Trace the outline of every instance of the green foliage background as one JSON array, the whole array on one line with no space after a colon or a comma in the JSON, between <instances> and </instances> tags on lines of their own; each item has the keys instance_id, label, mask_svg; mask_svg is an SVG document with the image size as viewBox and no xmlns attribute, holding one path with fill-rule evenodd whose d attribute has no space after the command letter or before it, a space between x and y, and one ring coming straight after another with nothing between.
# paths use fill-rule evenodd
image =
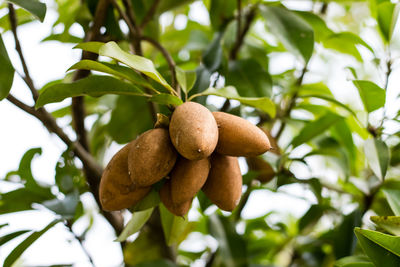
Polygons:
<instances>
[{"instance_id":1,"label":"green foliage background","mask_svg":"<svg viewBox=\"0 0 400 267\"><path fill-rule=\"evenodd\" d=\"M192 207L193 219L172 216L159 201L157 187L139 204L124 212L132 215L130 220L124 222L121 214L98 211L113 227L127 266L189 266L195 263L207 266L333 266L341 267L374 266L400 266L400 110L397 99L386 100L397 87L391 81L398 65L400 38L396 24L400 5L395 1L382 0L352 1L295 1L213 0L196 1L178 0L55 0L58 17L51 34L43 40L77 44L74 48L82 50L82 60L73 65L62 80L50 81L42 88L36 88L25 61L18 38L18 26L44 20L47 6L37 0L10 0L0 4L0 9L5 14L0 20L2 34L11 30L16 41L15 46L23 66L23 73L16 73L0 35L0 99L12 103L42 122L47 129L58 136L68 147L54 167L56 171L53 184L42 184L32 175L31 164L33 158L41 154L41 148L32 148L25 153L17 170L10 170L0 183L18 183L20 187L11 191L0 191L0 217L11 213L45 209L54 212L54 220L39 232L28 229L15 232L7 231L7 224L1 225L0 247L23 234L23 239L6 258L3 266L11 266L39 238L57 224L63 224L79 242L93 265L96 261L85 249L85 234L91 231L91 223L82 235L74 234L73 225L89 213L82 203L81 195L89 191L98 202L98 188L105 153L112 143L125 144L146 130L152 128L158 113L168 116L175 107L188 100L204 104L211 110L222 110L257 122L277 143L275 150L259 157L273 167L274 177L270 182L259 182L257 170L247 170L243 177L243 196L237 209L231 213L218 211L200 191ZM277 210L252 219L244 218L242 212L253 194L293 193L293 185L313 194L307 200L311 206L300 218ZM10 94L14 75L21 75L35 102L34 107L25 104ZM181 243L193 234L214 239L218 246L208 243L199 251L190 251ZM73 141L56 122L63 118L72 118L71 126L78 139ZM199 23L191 16L201 4L208 12L210 24ZM71 105L49 113L46 109L47 104L61 101L72 97ZM78 25L86 33L84 38L73 36L72 25ZM88 133L84 128L87 115L96 120ZM175 27L174 22L185 18L183 28ZM162 15L171 18L171 23L160 23ZM63 26L63 32L53 30L59 25ZM138 233L135 239L126 239L134 233ZM391 107L385 102L398 103Z\"/></svg>"}]
</instances>

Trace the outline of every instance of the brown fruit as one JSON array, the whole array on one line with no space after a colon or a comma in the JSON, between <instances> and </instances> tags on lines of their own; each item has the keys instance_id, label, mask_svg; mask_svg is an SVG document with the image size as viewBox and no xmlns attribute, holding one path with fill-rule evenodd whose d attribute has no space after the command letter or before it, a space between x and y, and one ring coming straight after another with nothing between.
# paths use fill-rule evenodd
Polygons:
<instances>
[{"instance_id":1,"label":"brown fruit","mask_svg":"<svg viewBox=\"0 0 400 267\"><path fill-rule=\"evenodd\" d=\"M208 158L203 159L195 161L191 161L186 159L182 157L179 157L170 175L171 185L171 194L172 200L174 204L179 204L191 200L203 186L208 176L210 168L210 163Z\"/></svg>"},{"instance_id":2,"label":"brown fruit","mask_svg":"<svg viewBox=\"0 0 400 267\"><path fill-rule=\"evenodd\" d=\"M209 110L200 104L193 102L186 102L176 108L172 115L170 123L169 131L172 143L180 154L184 157L190 160L199 160L208 157L214 150L218 141L218 130L216 121Z\"/></svg>"},{"instance_id":3,"label":"brown fruit","mask_svg":"<svg viewBox=\"0 0 400 267\"><path fill-rule=\"evenodd\" d=\"M119 151L115 154L108 164L103 173L100 183L99 194L100 200L103 210L109 211L118 210L131 207L139 202L143 198L144 198L151 189L151 187L135 188L130 178L128 171L128 163L127 161L129 150L136 141L133 141L126 145Z\"/></svg>"},{"instance_id":4,"label":"brown fruit","mask_svg":"<svg viewBox=\"0 0 400 267\"><path fill-rule=\"evenodd\" d=\"M170 141L168 130L161 128L149 130L140 135L130 150L128 157L128 166L132 182L136 185L142 187L150 186L165 177L171 170L176 162L177 154L173 146Z\"/></svg>"},{"instance_id":5,"label":"brown fruit","mask_svg":"<svg viewBox=\"0 0 400 267\"><path fill-rule=\"evenodd\" d=\"M264 132L259 128L243 118L222 112L213 112L214 117L217 122L219 131L219 140L215 151L221 154L233 156L256 156L264 153L271 148L268 138Z\"/></svg>"},{"instance_id":6,"label":"brown fruit","mask_svg":"<svg viewBox=\"0 0 400 267\"><path fill-rule=\"evenodd\" d=\"M178 204L177 205L173 204L171 196L171 184L170 180L167 180L162 187L159 192L160 198L161 201L168 210L172 213L177 216L183 216L188 213L189 210L192 202L192 198L188 201Z\"/></svg>"},{"instance_id":7,"label":"brown fruit","mask_svg":"<svg viewBox=\"0 0 400 267\"><path fill-rule=\"evenodd\" d=\"M242 189L242 176L240 171L238 158L214 153L211 157L211 167L209 175L205 184L202 189L203 191L210 200L221 209L227 211L232 211L236 207L240 200Z\"/></svg>"},{"instance_id":8,"label":"brown fruit","mask_svg":"<svg viewBox=\"0 0 400 267\"><path fill-rule=\"evenodd\" d=\"M274 170L268 162L259 157L247 157L246 159L247 165L248 163L249 170L256 171L260 174L254 179L256 179L262 183L266 183L272 180L275 176L275 172Z\"/></svg>"}]
</instances>

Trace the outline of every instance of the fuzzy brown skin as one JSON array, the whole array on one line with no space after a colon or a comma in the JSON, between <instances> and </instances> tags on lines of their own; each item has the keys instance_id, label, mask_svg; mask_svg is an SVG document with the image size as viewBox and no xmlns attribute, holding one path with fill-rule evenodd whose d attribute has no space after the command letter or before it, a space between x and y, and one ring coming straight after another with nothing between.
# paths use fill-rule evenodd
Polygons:
<instances>
[{"instance_id":1,"label":"fuzzy brown skin","mask_svg":"<svg viewBox=\"0 0 400 267\"><path fill-rule=\"evenodd\" d=\"M259 157L247 157L246 159L247 165L248 163L249 170L256 171L259 173L257 177L255 179L261 182L262 183L266 183L272 180L275 176L275 172L274 170L268 162Z\"/></svg>"},{"instance_id":2,"label":"fuzzy brown skin","mask_svg":"<svg viewBox=\"0 0 400 267\"><path fill-rule=\"evenodd\" d=\"M265 133L259 128L243 118L223 112L213 112L214 117L217 122L219 131L219 140L215 151L220 154L232 156L255 156L260 155L268 151L271 147L269 140Z\"/></svg>"},{"instance_id":3,"label":"fuzzy brown skin","mask_svg":"<svg viewBox=\"0 0 400 267\"><path fill-rule=\"evenodd\" d=\"M129 208L136 204L148 194L152 187L135 188L130 178L128 171L128 164L127 159L130 148L134 145L135 141L133 141L125 146L113 156L104 171L100 183L99 192L100 200L103 210L109 211L120 210L125 208Z\"/></svg>"},{"instance_id":4,"label":"fuzzy brown skin","mask_svg":"<svg viewBox=\"0 0 400 267\"><path fill-rule=\"evenodd\" d=\"M211 157L211 168L206 182L202 189L202 190L211 201L221 209L227 211L232 211L238 204L240 200L242 191L242 178L237 157L234 157L213 153Z\"/></svg>"},{"instance_id":5,"label":"fuzzy brown skin","mask_svg":"<svg viewBox=\"0 0 400 267\"><path fill-rule=\"evenodd\" d=\"M204 184L208 176L210 168L210 163L208 158L203 159L195 161L191 161L186 159L182 157L179 157L175 166L170 174L171 186L171 194L172 200L175 205L183 203L188 201L194 198L194 197Z\"/></svg>"},{"instance_id":6,"label":"fuzzy brown skin","mask_svg":"<svg viewBox=\"0 0 400 267\"><path fill-rule=\"evenodd\" d=\"M128 157L128 167L130 174L131 180L136 186L143 187L150 186L163 178L171 171L176 161L177 153L170 141L168 129L158 128L147 131L137 138L134 146L130 149Z\"/></svg>"},{"instance_id":7,"label":"fuzzy brown skin","mask_svg":"<svg viewBox=\"0 0 400 267\"><path fill-rule=\"evenodd\" d=\"M207 158L214 150L218 141L218 131L217 124L211 112L203 106L194 102L186 102L176 108L171 118L169 130L172 143L180 154L187 159L192 160L197 160Z\"/></svg>"},{"instance_id":8,"label":"fuzzy brown skin","mask_svg":"<svg viewBox=\"0 0 400 267\"><path fill-rule=\"evenodd\" d=\"M170 180L167 180L162 187L159 192L160 198L161 201L168 210L173 214L177 216L183 216L187 214L191 206L192 200L192 198L188 201L178 204L177 205L173 204L171 196L171 184Z\"/></svg>"}]
</instances>

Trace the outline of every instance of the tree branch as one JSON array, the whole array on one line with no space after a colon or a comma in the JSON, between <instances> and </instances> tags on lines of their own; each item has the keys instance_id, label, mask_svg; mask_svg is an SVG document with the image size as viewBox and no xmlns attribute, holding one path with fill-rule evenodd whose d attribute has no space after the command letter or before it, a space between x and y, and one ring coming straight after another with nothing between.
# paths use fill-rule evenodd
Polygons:
<instances>
[{"instance_id":1,"label":"tree branch","mask_svg":"<svg viewBox=\"0 0 400 267\"><path fill-rule=\"evenodd\" d=\"M141 23L140 26L141 29L144 29L148 22L150 22L156 12L158 5L160 2L160 0L154 0L152 5L149 10L146 14Z\"/></svg>"},{"instance_id":2,"label":"tree branch","mask_svg":"<svg viewBox=\"0 0 400 267\"><path fill-rule=\"evenodd\" d=\"M25 75L26 76L22 77L25 82L30 90L32 94L33 99L36 101L39 95L39 94L35 87L32 79L30 75L29 70L27 66L25 58L23 54L19 39L17 33L17 25L18 27L17 19L13 5L13 4L9 3L8 5L9 13L9 18L12 32L14 37L15 43L15 48L19 56L23 69Z\"/></svg>"},{"instance_id":3,"label":"tree branch","mask_svg":"<svg viewBox=\"0 0 400 267\"><path fill-rule=\"evenodd\" d=\"M234 60L237 58L237 55L244 41L244 39L248 31L255 16L256 10L253 6L248 12L245 18L245 23L242 31L241 32L237 34L237 39L235 43L230 52L230 54L229 59ZM239 14L241 14L240 10L238 14L239 15L238 22L238 31L240 31L240 25L239 20L241 19Z\"/></svg>"},{"instance_id":4,"label":"tree branch","mask_svg":"<svg viewBox=\"0 0 400 267\"><path fill-rule=\"evenodd\" d=\"M89 253L85 247L83 243L83 239L77 235L75 233L72 228L72 225L70 221L68 219L64 224L68 229L73 236L79 243L82 249L82 250L87 257L92 266L95 266L94 262L92 258Z\"/></svg>"}]
</instances>

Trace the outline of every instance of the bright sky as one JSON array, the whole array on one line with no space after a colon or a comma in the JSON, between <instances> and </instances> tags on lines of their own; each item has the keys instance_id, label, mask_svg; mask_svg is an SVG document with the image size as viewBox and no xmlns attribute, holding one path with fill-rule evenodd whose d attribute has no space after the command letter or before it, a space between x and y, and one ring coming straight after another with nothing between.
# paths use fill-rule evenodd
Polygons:
<instances>
[{"instance_id":1,"label":"bright sky","mask_svg":"<svg viewBox=\"0 0 400 267\"><path fill-rule=\"evenodd\" d=\"M22 156L26 150L35 147L40 147L44 150L42 156L36 158L33 162L33 175L42 182L54 183L54 170L56 161L66 146L55 136L50 134L38 121L4 100L0 104L0 124L3 128L0 137L0 177L4 177L7 172L16 169ZM35 84L39 88L51 80L62 78L69 67L79 60L80 54L78 50L72 50L73 45L67 45L56 42L39 42L50 33L51 25L56 19L56 14L50 7L43 24L36 22L19 27L19 35L26 60ZM65 228L60 224L47 233L23 254L22 258L24 263L32 265L45 265L59 263L73 263L77 266L90 266L79 245ZM85 242L85 246L95 261L96 266L116 266L123 261L118 247L118 243L112 242L114 238L110 226L99 216L95 216L94 225ZM282 193L274 193L263 191L258 191L253 193L244 211L244 218L253 218L264 214L269 211L289 212L298 217L305 212L310 204L305 201L294 198ZM49 211L33 211L0 216L0 224L9 222L10 226L0 229L0 236L13 231L23 229L34 229L39 230L49 223L54 217ZM342 99L348 99L354 97L354 89L345 79L344 65L339 64L320 69L316 68L318 75L308 75L305 80L312 81L318 77L333 74L334 79L330 79L330 85L336 95ZM32 104L29 92L20 78L16 75L11 93L27 103ZM12 35L8 31L3 37L8 52L15 67L22 72L14 46ZM195 3L192 7L191 18L208 23L206 12L201 4ZM0 264L13 248L27 236L23 236L9 243L0 250ZM313 201L312 193L295 185L287 187L285 191L289 191ZM200 247L211 240L205 240L199 245L198 235L194 234L183 245L195 249ZM82 197L84 205L89 209L96 210L93 198L87 193ZM79 235L88 223L88 217L79 221L75 230ZM290 57L284 55L272 59L271 66L278 65L273 63L281 60L292 61ZM395 105L394 99L398 89L389 92L388 101ZM14 189L5 183L0 183L0 187L2 192ZM168 15L164 15L160 21L168 23ZM61 104L47 105L47 109L53 109ZM398 84L398 78L392 78L391 84ZM69 121L58 121L62 125L66 125ZM53 1L44 1L51 6ZM323 62L317 62L313 65L325 64ZM78 34L80 29L74 29ZM186 22L180 18L183 24ZM181 27L179 22L177 28ZM280 70L272 69L277 72Z\"/></svg>"}]
</instances>

